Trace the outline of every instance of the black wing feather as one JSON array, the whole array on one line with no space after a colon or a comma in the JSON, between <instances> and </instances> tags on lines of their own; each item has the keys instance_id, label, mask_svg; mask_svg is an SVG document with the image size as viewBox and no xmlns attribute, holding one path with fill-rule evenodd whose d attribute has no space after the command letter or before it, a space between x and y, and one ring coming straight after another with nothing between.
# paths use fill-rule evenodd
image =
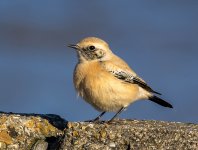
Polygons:
<instances>
[{"instance_id":1,"label":"black wing feather","mask_svg":"<svg viewBox=\"0 0 198 150\"><path fill-rule=\"evenodd\" d=\"M161 95L161 93L155 91L144 82L139 78L136 76L134 76L126 72L122 71L110 71L115 77L124 81L127 82L134 84L137 84L144 89L145 89L150 92L155 93L159 95Z\"/></svg>"}]
</instances>

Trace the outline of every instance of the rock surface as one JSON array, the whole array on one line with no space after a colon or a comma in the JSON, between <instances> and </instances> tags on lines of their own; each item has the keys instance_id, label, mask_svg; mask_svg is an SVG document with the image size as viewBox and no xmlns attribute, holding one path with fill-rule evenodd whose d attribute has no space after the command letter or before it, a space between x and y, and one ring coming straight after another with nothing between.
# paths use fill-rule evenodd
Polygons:
<instances>
[{"instance_id":1,"label":"rock surface","mask_svg":"<svg viewBox=\"0 0 198 150\"><path fill-rule=\"evenodd\" d=\"M102 149L100 150L109 149L157 149L155 150L164 149L198 149L198 125L193 124L175 123L171 123L159 121L149 121L127 120L121 120L110 123L112 124L103 123L103 124L86 123L82 122L68 123L68 129L65 129L65 137L64 141L62 145L62 150L64 147L68 147L71 149Z\"/></svg>"},{"instance_id":2,"label":"rock surface","mask_svg":"<svg viewBox=\"0 0 198 150\"><path fill-rule=\"evenodd\" d=\"M11 150L15 149L18 150L25 150L30 149L34 150L47 149L47 147L52 147L52 149L55 144L57 147L57 142L59 138L63 136L63 131L61 131L63 124L66 126L65 121L58 116L56 115L51 115L25 114L1 113L0 113L0 150L2 149ZM54 139L53 142L50 142L51 139Z\"/></svg>"},{"instance_id":3,"label":"rock surface","mask_svg":"<svg viewBox=\"0 0 198 150\"><path fill-rule=\"evenodd\" d=\"M106 150L111 149L157 149L155 150L164 149L198 149L198 125L196 124L181 123L157 121L150 121L128 120L115 120L114 122L108 123L103 122L99 123L83 122L68 122L56 115L48 114L49 115L27 114L21 114L5 113L1 112L0 115L0 149L12 149L29 150L27 149L36 150L59 150L96 149Z\"/></svg>"}]
</instances>

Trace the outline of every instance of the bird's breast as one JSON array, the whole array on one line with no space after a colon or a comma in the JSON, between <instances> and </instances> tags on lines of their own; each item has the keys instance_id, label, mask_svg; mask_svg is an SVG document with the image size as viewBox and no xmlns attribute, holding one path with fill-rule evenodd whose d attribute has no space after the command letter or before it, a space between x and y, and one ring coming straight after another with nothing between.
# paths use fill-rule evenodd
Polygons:
<instances>
[{"instance_id":1,"label":"bird's breast","mask_svg":"<svg viewBox=\"0 0 198 150\"><path fill-rule=\"evenodd\" d=\"M122 107L125 107L129 105L129 104L137 99L138 89L139 88L135 85L127 83L118 79L111 74L102 67L101 67L99 63L95 62L91 63L88 63L78 64L75 69L74 74L74 84L77 91L81 97L97 109L103 111L116 111Z\"/></svg>"}]
</instances>

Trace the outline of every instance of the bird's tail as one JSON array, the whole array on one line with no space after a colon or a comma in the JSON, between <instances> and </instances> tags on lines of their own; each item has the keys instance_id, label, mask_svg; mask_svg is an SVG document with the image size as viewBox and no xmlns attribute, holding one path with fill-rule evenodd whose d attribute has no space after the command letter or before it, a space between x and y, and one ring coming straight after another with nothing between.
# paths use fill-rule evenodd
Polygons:
<instances>
[{"instance_id":1,"label":"bird's tail","mask_svg":"<svg viewBox=\"0 0 198 150\"><path fill-rule=\"evenodd\" d=\"M174 107L169 103L164 100L163 100L160 98L156 96L152 96L148 98L150 99L148 100L150 100L162 106L172 108Z\"/></svg>"}]
</instances>

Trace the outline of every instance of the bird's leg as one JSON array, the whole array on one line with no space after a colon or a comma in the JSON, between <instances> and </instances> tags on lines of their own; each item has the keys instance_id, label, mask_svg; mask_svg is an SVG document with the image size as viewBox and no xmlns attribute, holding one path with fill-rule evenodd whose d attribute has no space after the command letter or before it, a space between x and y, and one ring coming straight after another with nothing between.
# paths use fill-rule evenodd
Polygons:
<instances>
[{"instance_id":1,"label":"bird's leg","mask_svg":"<svg viewBox=\"0 0 198 150\"><path fill-rule=\"evenodd\" d=\"M93 118L93 122L95 122L99 121L99 119L107 112L103 111L105 112L102 112L99 116L94 119Z\"/></svg>"},{"instance_id":2,"label":"bird's leg","mask_svg":"<svg viewBox=\"0 0 198 150\"><path fill-rule=\"evenodd\" d=\"M113 117L112 119L107 122L109 122L113 121L120 113L126 109L126 107L122 107Z\"/></svg>"}]
</instances>

